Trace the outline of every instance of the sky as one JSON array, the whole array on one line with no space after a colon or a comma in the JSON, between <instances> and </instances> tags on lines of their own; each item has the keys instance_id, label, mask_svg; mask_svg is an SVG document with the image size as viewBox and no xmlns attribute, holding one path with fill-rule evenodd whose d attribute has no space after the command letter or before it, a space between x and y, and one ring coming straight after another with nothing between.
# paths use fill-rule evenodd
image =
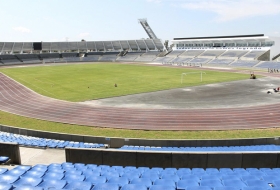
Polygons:
<instances>
[{"instance_id":1,"label":"sky","mask_svg":"<svg viewBox=\"0 0 280 190\"><path fill-rule=\"evenodd\" d=\"M138 23L138 19L146 18L157 37L163 40L172 40L173 38L234 35L263 34L269 36L280 37L280 0L82 0L84 1L73 0L0 0L0 5L1 9L0 14L0 41L5 42L72 41L79 41L83 39L90 41L113 40L128 40L139 39L148 37L141 25Z\"/></svg>"}]
</instances>

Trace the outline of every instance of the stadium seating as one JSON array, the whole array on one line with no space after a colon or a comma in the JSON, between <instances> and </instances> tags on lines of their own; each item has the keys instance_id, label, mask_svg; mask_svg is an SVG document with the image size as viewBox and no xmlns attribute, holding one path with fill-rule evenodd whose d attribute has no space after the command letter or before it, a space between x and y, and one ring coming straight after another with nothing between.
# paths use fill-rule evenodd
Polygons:
<instances>
[{"instance_id":1,"label":"stadium seating","mask_svg":"<svg viewBox=\"0 0 280 190\"><path fill-rule=\"evenodd\" d=\"M66 147L85 148L104 148L105 146L104 144L92 143L79 142L69 141L59 140L42 138L26 136L25 135L11 134L13 133L0 132L0 142L12 142L17 143L22 146L34 147L45 148L60 148L62 149Z\"/></svg>"},{"instance_id":2,"label":"stadium seating","mask_svg":"<svg viewBox=\"0 0 280 190\"><path fill-rule=\"evenodd\" d=\"M0 164L4 164L7 163L9 161L9 157L6 156L0 156ZM0 173L1 173L1 170L0 170ZM0 168L1 169L1 168Z\"/></svg>"},{"instance_id":3,"label":"stadium seating","mask_svg":"<svg viewBox=\"0 0 280 190\"><path fill-rule=\"evenodd\" d=\"M135 60L144 53L146 52L129 52L124 56L119 56L117 59L117 61L133 61Z\"/></svg>"},{"instance_id":4,"label":"stadium seating","mask_svg":"<svg viewBox=\"0 0 280 190\"><path fill-rule=\"evenodd\" d=\"M136 61L143 62L152 61L156 58L159 53L158 51L149 51L143 54L134 60Z\"/></svg>"},{"instance_id":5,"label":"stadium seating","mask_svg":"<svg viewBox=\"0 0 280 190\"><path fill-rule=\"evenodd\" d=\"M251 60L252 61L248 60L238 60L234 62L230 65L232 66L239 67L254 67L257 63L258 65L259 61Z\"/></svg>"},{"instance_id":6,"label":"stadium seating","mask_svg":"<svg viewBox=\"0 0 280 190\"><path fill-rule=\"evenodd\" d=\"M226 51L224 50L206 50L206 51L199 55L199 57L217 57Z\"/></svg>"},{"instance_id":7,"label":"stadium seating","mask_svg":"<svg viewBox=\"0 0 280 190\"><path fill-rule=\"evenodd\" d=\"M102 56L100 57L99 61L110 61L114 62L117 58L117 55L121 52L104 52Z\"/></svg>"},{"instance_id":8,"label":"stadium seating","mask_svg":"<svg viewBox=\"0 0 280 190\"><path fill-rule=\"evenodd\" d=\"M198 64L206 63L210 61L212 59L206 58L195 58L191 60L190 59L189 63Z\"/></svg>"},{"instance_id":9,"label":"stadium seating","mask_svg":"<svg viewBox=\"0 0 280 190\"><path fill-rule=\"evenodd\" d=\"M257 59L257 58L266 52L267 51L253 51L255 50L251 51L242 57L243 58L251 58L253 60Z\"/></svg>"},{"instance_id":10,"label":"stadium seating","mask_svg":"<svg viewBox=\"0 0 280 190\"><path fill-rule=\"evenodd\" d=\"M280 69L280 62L272 61L262 61L264 62L259 62L261 63L255 66L255 67L262 68L278 69Z\"/></svg>"},{"instance_id":11,"label":"stadium seating","mask_svg":"<svg viewBox=\"0 0 280 190\"><path fill-rule=\"evenodd\" d=\"M144 190L161 189L184 190L193 189L228 190L255 190L259 189L266 190L278 190L280 186L280 182L279 178L280 172L279 168L219 168L191 168L164 168L154 167L154 168L126 166L127 167L117 166L99 165L91 164L73 163L65 162L61 164L55 163L47 165L36 165L32 167L28 166L20 166L10 170L4 169L0 175L0 189L56 189L75 189L79 190L102 189L131 190ZM35 171L40 168L48 169L41 172L44 174L27 176L27 172ZM95 176L84 174L85 169L93 172L97 170L102 172ZM130 173L138 173L138 175L130 179L124 176ZM108 172L114 172L116 176L107 177ZM162 177L172 172L172 177ZM67 173L70 171L76 171L76 174ZM269 174L274 171L274 175Z\"/></svg>"},{"instance_id":12,"label":"stadium seating","mask_svg":"<svg viewBox=\"0 0 280 190\"><path fill-rule=\"evenodd\" d=\"M178 57L190 57L194 58L194 57L198 56L204 52L206 50L188 50L183 53L179 55L181 56Z\"/></svg>"},{"instance_id":13,"label":"stadium seating","mask_svg":"<svg viewBox=\"0 0 280 190\"><path fill-rule=\"evenodd\" d=\"M208 63L208 64L219 65L226 65L224 66L228 65L234 61L235 60L229 59L213 59L213 60Z\"/></svg>"},{"instance_id":14,"label":"stadium seating","mask_svg":"<svg viewBox=\"0 0 280 190\"><path fill-rule=\"evenodd\" d=\"M235 58L239 58L246 54L247 53L249 52L247 51L243 51L239 50L241 51L235 50L229 50L227 51L220 56L221 57L225 58L223 57Z\"/></svg>"}]
</instances>

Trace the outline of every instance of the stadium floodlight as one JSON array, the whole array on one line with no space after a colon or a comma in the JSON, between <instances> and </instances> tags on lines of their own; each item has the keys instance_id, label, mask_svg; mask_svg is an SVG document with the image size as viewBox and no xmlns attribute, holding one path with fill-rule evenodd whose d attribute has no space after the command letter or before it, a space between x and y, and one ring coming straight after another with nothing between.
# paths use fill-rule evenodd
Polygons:
<instances>
[{"instance_id":1,"label":"stadium floodlight","mask_svg":"<svg viewBox=\"0 0 280 190\"><path fill-rule=\"evenodd\" d=\"M158 39L157 37L150 26L149 25L147 21L147 19L138 19L138 21L142 26L148 35L150 39Z\"/></svg>"},{"instance_id":2,"label":"stadium floodlight","mask_svg":"<svg viewBox=\"0 0 280 190\"><path fill-rule=\"evenodd\" d=\"M188 75L191 74L199 74L200 73L200 79L202 83L202 78L203 80L202 75L207 73L203 72L190 72L187 73L182 73L181 76L181 85L183 82L183 77Z\"/></svg>"}]
</instances>

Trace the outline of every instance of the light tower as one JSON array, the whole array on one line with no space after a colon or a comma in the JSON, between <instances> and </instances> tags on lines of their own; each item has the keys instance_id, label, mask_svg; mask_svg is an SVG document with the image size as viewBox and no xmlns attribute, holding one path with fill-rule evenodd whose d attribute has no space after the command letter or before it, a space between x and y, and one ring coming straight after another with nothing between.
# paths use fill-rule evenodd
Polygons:
<instances>
[{"instance_id":1,"label":"light tower","mask_svg":"<svg viewBox=\"0 0 280 190\"><path fill-rule=\"evenodd\" d=\"M158 39L157 37L149 25L147 21L147 19L138 19L139 22L142 26L148 35L150 39Z\"/></svg>"}]
</instances>

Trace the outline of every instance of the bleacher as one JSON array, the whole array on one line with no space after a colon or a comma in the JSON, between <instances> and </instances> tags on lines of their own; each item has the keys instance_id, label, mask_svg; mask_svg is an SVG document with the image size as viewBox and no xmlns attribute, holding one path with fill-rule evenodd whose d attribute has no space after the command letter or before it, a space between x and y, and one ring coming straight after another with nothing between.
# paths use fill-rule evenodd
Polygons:
<instances>
[{"instance_id":1,"label":"bleacher","mask_svg":"<svg viewBox=\"0 0 280 190\"><path fill-rule=\"evenodd\" d=\"M79 142L69 141L60 140L41 138L28 136L15 134L3 132L0 131L0 142L9 142L16 143L22 146L26 146L36 148L34 147L41 148L60 148L62 149L67 147L84 148L104 148L105 146L104 144L92 143Z\"/></svg>"},{"instance_id":2,"label":"bleacher","mask_svg":"<svg viewBox=\"0 0 280 190\"><path fill-rule=\"evenodd\" d=\"M198 56L204 52L206 50L188 50L183 53L178 56L180 57L189 57L193 58Z\"/></svg>"},{"instance_id":3,"label":"bleacher","mask_svg":"<svg viewBox=\"0 0 280 190\"><path fill-rule=\"evenodd\" d=\"M173 57L174 58L179 56L186 51L179 50L175 50L173 51L172 51L165 56L168 57Z\"/></svg>"},{"instance_id":4,"label":"bleacher","mask_svg":"<svg viewBox=\"0 0 280 190\"><path fill-rule=\"evenodd\" d=\"M0 189L10 190L11 189L45 190L50 189L100 190L177 190L264 190L280 190L280 169L278 168L200 168L169 168L153 167L115 166L90 164L63 162L65 163L54 163L46 165L40 164L29 166L21 165L9 170L5 168L0 168Z\"/></svg>"},{"instance_id":5,"label":"bleacher","mask_svg":"<svg viewBox=\"0 0 280 190\"><path fill-rule=\"evenodd\" d=\"M255 66L256 67L261 68L265 68L268 69L266 68L275 69L280 69L280 62L274 61L262 61L264 62L259 62L261 63Z\"/></svg>"},{"instance_id":6,"label":"bleacher","mask_svg":"<svg viewBox=\"0 0 280 190\"><path fill-rule=\"evenodd\" d=\"M267 51L253 51L255 50L251 51L242 57L243 58L249 58L253 60L257 59L257 58L266 52Z\"/></svg>"},{"instance_id":7,"label":"bleacher","mask_svg":"<svg viewBox=\"0 0 280 190\"><path fill-rule=\"evenodd\" d=\"M145 53L144 53L136 59L135 60L135 61L144 62L149 62L154 60L160 52L156 51L149 51Z\"/></svg>"},{"instance_id":8,"label":"bleacher","mask_svg":"<svg viewBox=\"0 0 280 190\"><path fill-rule=\"evenodd\" d=\"M225 58L225 57L230 58L239 58L246 54L247 53L249 52L247 51L243 51L239 50L241 51L237 50L229 50L227 51L221 55L219 56Z\"/></svg>"},{"instance_id":9,"label":"bleacher","mask_svg":"<svg viewBox=\"0 0 280 190\"><path fill-rule=\"evenodd\" d=\"M135 60L140 56L146 52L129 52L124 56L119 56L117 59L117 61L133 61Z\"/></svg>"},{"instance_id":10,"label":"bleacher","mask_svg":"<svg viewBox=\"0 0 280 190\"><path fill-rule=\"evenodd\" d=\"M152 61L155 62L160 63L165 62L170 62L175 58L173 57L158 57Z\"/></svg>"},{"instance_id":11,"label":"bleacher","mask_svg":"<svg viewBox=\"0 0 280 190\"><path fill-rule=\"evenodd\" d=\"M234 61L231 65L231 66L240 67L253 67L260 62L256 60L250 60L252 61L248 60L236 60L238 61Z\"/></svg>"},{"instance_id":12,"label":"bleacher","mask_svg":"<svg viewBox=\"0 0 280 190\"><path fill-rule=\"evenodd\" d=\"M68 52L70 53L61 53L61 57L63 58L74 57L78 57L79 56L78 53L72 53Z\"/></svg>"},{"instance_id":13,"label":"bleacher","mask_svg":"<svg viewBox=\"0 0 280 190\"><path fill-rule=\"evenodd\" d=\"M219 56L225 52L225 50L207 50L198 56L203 57L218 57Z\"/></svg>"},{"instance_id":14,"label":"bleacher","mask_svg":"<svg viewBox=\"0 0 280 190\"><path fill-rule=\"evenodd\" d=\"M1 63L6 65L7 64L20 64L21 62L15 55L5 54L1 55L0 56L0 61Z\"/></svg>"},{"instance_id":15,"label":"bleacher","mask_svg":"<svg viewBox=\"0 0 280 190\"><path fill-rule=\"evenodd\" d=\"M200 64L206 63L210 61L212 59L206 58L195 58L191 60L190 59L189 63Z\"/></svg>"},{"instance_id":16,"label":"bleacher","mask_svg":"<svg viewBox=\"0 0 280 190\"><path fill-rule=\"evenodd\" d=\"M108 61L112 62L116 61L117 57L120 52L104 52L102 56L100 57L99 61Z\"/></svg>"},{"instance_id":17,"label":"bleacher","mask_svg":"<svg viewBox=\"0 0 280 190\"><path fill-rule=\"evenodd\" d=\"M15 56L24 63L40 63L43 62L39 59L38 54L16 54Z\"/></svg>"},{"instance_id":18,"label":"bleacher","mask_svg":"<svg viewBox=\"0 0 280 190\"><path fill-rule=\"evenodd\" d=\"M192 61L192 58L182 57L176 57L176 58L172 60L172 62L177 63L188 63L191 59Z\"/></svg>"},{"instance_id":19,"label":"bleacher","mask_svg":"<svg viewBox=\"0 0 280 190\"><path fill-rule=\"evenodd\" d=\"M213 59L213 60L208 63L208 64L219 65L226 65L224 66L228 65L234 61L235 60L229 59Z\"/></svg>"}]
</instances>

